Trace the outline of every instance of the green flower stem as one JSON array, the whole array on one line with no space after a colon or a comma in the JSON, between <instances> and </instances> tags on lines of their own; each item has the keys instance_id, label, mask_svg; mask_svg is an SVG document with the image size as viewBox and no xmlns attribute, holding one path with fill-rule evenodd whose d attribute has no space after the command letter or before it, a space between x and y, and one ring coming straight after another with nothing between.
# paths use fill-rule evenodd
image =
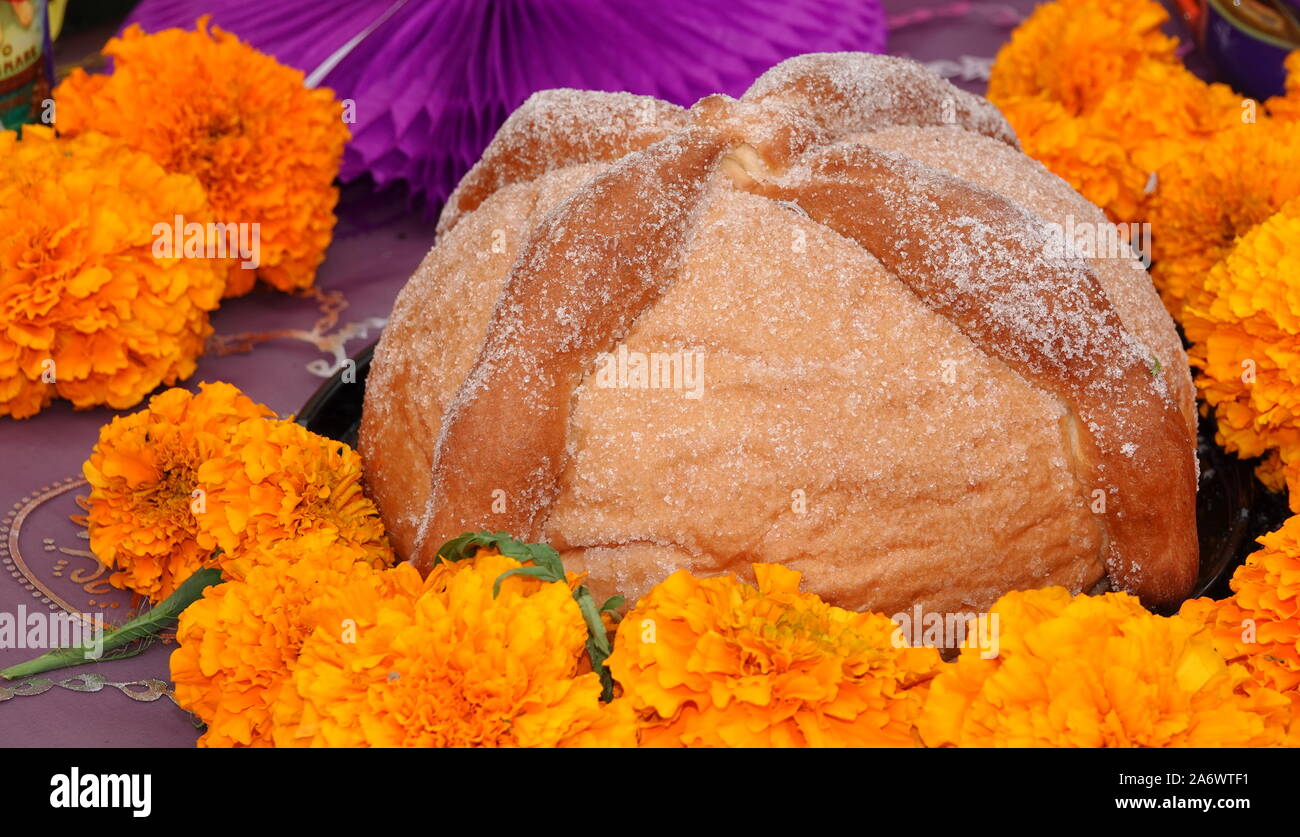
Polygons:
<instances>
[{"instance_id":1,"label":"green flower stem","mask_svg":"<svg viewBox=\"0 0 1300 837\"><path fill-rule=\"evenodd\" d=\"M157 635L161 631L174 626L181 612L200 597L205 589L222 582L220 570L214 566L196 571L170 595L151 609L138 615L121 626L108 632L103 638L102 648L85 645L53 650L35 658L0 670L0 678L10 680L72 666L103 661L103 653L123 647L134 641ZM138 651L118 654L115 658L134 656ZM100 650L98 656L88 657L87 651Z\"/></svg>"}]
</instances>

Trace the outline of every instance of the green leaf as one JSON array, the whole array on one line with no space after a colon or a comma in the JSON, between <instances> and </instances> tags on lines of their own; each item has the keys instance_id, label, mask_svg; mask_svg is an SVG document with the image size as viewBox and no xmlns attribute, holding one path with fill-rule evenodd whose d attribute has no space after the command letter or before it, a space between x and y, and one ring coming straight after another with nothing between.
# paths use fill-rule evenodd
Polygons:
<instances>
[{"instance_id":1,"label":"green leaf","mask_svg":"<svg viewBox=\"0 0 1300 837\"><path fill-rule=\"evenodd\" d=\"M480 549L495 549L501 554L524 563L530 562L538 566L546 566L557 570L562 577L563 572L558 553L547 544L531 544L520 542L505 532L492 533L487 531L466 533L445 543L437 552L437 558L447 562L453 562L472 557Z\"/></svg>"},{"instance_id":2,"label":"green leaf","mask_svg":"<svg viewBox=\"0 0 1300 837\"><path fill-rule=\"evenodd\" d=\"M593 668L600 678L602 685L602 701L607 702L613 699L613 678L605 663L612 651L607 632L600 615L616 598L618 602L614 607L621 606L623 596L616 596L606 601L599 609L586 585L580 587L573 593L588 627L589 637L587 643L588 654Z\"/></svg>"},{"instance_id":3,"label":"green leaf","mask_svg":"<svg viewBox=\"0 0 1300 837\"><path fill-rule=\"evenodd\" d=\"M499 596L502 583L507 577L518 575L533 577L546 582L564 581L564 575L562 570L557 574L552 568L541 566L525 566L507 571L498 576L494 583L493 590L493 598Z\"/></svg>"},{"instance_id":4,"label":"green leaf","mask_svg":"<svg viewBox=\"0 0 1300 837\"><path fill-rule=\"evenodd\" d=\"M101 649L86 645L54 650L35 658L0 671L0 677L10 680L61 668L133 656L141 652L143 648L121 650L111 657L103 656L104 652L118 650L133 642L154 637L163 630L174 626L181 612L200 597L205 589L222 581L220 569L209 567L197 571L161 602L103 636ZM102 652L100 656L88 657L86 652L96 650Z\"/></svg>"},{"instance_id":5,"label":"green leaf","mask_svg":"<svg viewBox=\"0 0 1300 837\"><path fill-rule=\"evenodd\" d=\"M599 612L589 591L585 586L580 586L574 595L588 628L590 634L597 648L604 652L607 657L611 652L605 627Z\"/></svg>"}]
</instances>

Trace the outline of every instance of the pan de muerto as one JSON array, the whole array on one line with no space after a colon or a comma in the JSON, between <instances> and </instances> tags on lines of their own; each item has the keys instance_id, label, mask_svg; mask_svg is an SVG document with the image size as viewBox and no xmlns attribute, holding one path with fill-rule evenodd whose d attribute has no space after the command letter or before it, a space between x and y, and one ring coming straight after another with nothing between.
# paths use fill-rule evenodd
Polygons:
<instances>
[{"instance_id":1,"label":"pan de muerto","mask_svg":"<svg viewBox=\"0 0 1300 837\"><path fill-rule=\"evenodd\" d=\"M905 60L862 53L794 57L769 71L739 100L711 95L688 110L635 95L565 90L537 93L513 114L450 199L439 222L438 242L402 292L373 359L360 440L368 484L400 553L427 570L444 541L468 530L500 530L557 547L569 569L589 572L594 592L639 596L676 569L749 576L751 562L779 562L803 572L806 588L841 606L891 612L914 605L949 612L987 606L1004 591L1055 584L1086 591L1104 580L1158 605L1188 594L1197 568L1194 397L1181 344L1140 263L1131 254L1083 250L1055 232L1108 229L1101 212L1019 149L1013 132L994 107Z\"/></svg>"}]
</instances>

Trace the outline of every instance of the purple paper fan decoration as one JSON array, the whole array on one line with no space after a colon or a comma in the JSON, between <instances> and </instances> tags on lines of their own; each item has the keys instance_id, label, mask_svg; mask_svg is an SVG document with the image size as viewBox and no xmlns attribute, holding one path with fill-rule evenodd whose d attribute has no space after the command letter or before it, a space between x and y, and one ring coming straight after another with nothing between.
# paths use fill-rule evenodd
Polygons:
<instances>
[{"instance_id":1,"label":"purple paper fan decoration","mask_svg":"<svg viewBox=\"0 0 1300 837\"><path fill-rule=\"evenodd\" d=\"M505 118L535 90L564 87L630 92L655 96L685 106L716 91L739 96L762 71L786 58L808 52L851 50L881 52L885 42L884 14L875 0L466 0L142 0L128 20L151 32L170 27L192 28L199 16L209 14L213 23L307 74L309 79L356 103L356 121L340 172L345 181L369 173L379 185L405 180L414 195L439 205L481 153Z\"/></svg>"}]
</instances>

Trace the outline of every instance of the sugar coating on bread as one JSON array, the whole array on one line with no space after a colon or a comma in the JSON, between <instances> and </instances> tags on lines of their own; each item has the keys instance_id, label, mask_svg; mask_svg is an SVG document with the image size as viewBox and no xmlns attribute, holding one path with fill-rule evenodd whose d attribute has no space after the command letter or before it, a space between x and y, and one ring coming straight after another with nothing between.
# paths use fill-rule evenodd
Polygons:
<instances>
[{"instance_id":1,"label":"sugar coating on bread","mask_svg":"<svg viewBox=\"0 0 1300 837\"><path fill-rule=\"evenodd\" d=\"M1008 584L1090 586L1103 574L1098 525L1077 498L1078 486L1058 428L1066 413L1059 403L971 344L950 322L923 304L870 254L810 219L785 219L786 209L755 196L719 189L697 232L687 266L658 306L641 318L624 343L629 351L648 353L665 346L696 347L708 359L706 396L691 400L676 392L602 388L589 378L579 393L569 438L574 453L548 532L573 568L613 577L608 589L639 591L662 578L658 552L697 572L733 571L747 578L752 560L780 561L803 572L810 589L833 592L836 600L884 609L910 606L968 608L995 596ZM1013 546L1026 561L961 562L967 554L999 555ZM801 233L807 238L801 253L789 245ZM984 521L980 526L953 525L956 520ZM611 542L609 532L621 532L626 543ZM790 224L779 238L763 236ZM953 566L964 568L955 584Z\"/></svg>"},{"instance_id":2,"label":"sugar coating on bread","mask_svg":"<svg viewBox=\"0 0 1300 837\"><path fill-rule=\"evenodd\" d=\"M510 183L531 181L544 172L574 164L605 160L612 161L664 139L686 126L685 112L681 107L650 97L624 93L557 89L534 92L505 122L493 142L449 198L439 222L439 235L451 229L465 213L472 211L492 193Z\"/></svg>"},{"instance_id":3,"label":"sugar coating on bread","mask_svg":"<svg viewBox=\"0 0 1300 837\"><path fill-rule=\"evenodd\" d=\"M1195 566L1194 405L1181 346L1144 273L1119 260L1051 254L1045 248L1043 224L1074 212L1081 223L1100 223L1100 212L1015 148L1015 137L995 109L903 60L850 54L800 57L771 70L739 101L711 96L686 112L648 106L638 98L566 91L508 123L445 212L437 246L401 295L373 363L360 442L369 482L400 553L427 567L444 538L485 526L551 542L603 592L638 596L674 569L747 574L751 561L780 561L805 572L808 588L843 606L887 610L915 604L949 610L986 606L1005 590L1053 584L1087 590L1104 577L1155 602L1184 596ZM699 392L603 384L597 366L619 352L701 357L705 380Z\"/></svg>"},{"instance_id":4,"label":"sugar coating on bread","mask_svg":"<svg viewBox=\"0 0 1300 837\"><path fill-rule=\"evenodd\" d=\"M985 136L950 126L897 126L853 137L875 147L904 154L915 160L1004 195L1042 219L1098 225L1107 223L1103 212L1039 162ZM1087 259L1126 329L1150 349L1154 358L1179 358L1183 344L1160 305L1155 288L1139 259L1098 255ZM1193 436L1196 428L1195 393L1189 374L1182 365L1162 365L1159 375L1171 389Z\"/></svg>"}]
</instances>

